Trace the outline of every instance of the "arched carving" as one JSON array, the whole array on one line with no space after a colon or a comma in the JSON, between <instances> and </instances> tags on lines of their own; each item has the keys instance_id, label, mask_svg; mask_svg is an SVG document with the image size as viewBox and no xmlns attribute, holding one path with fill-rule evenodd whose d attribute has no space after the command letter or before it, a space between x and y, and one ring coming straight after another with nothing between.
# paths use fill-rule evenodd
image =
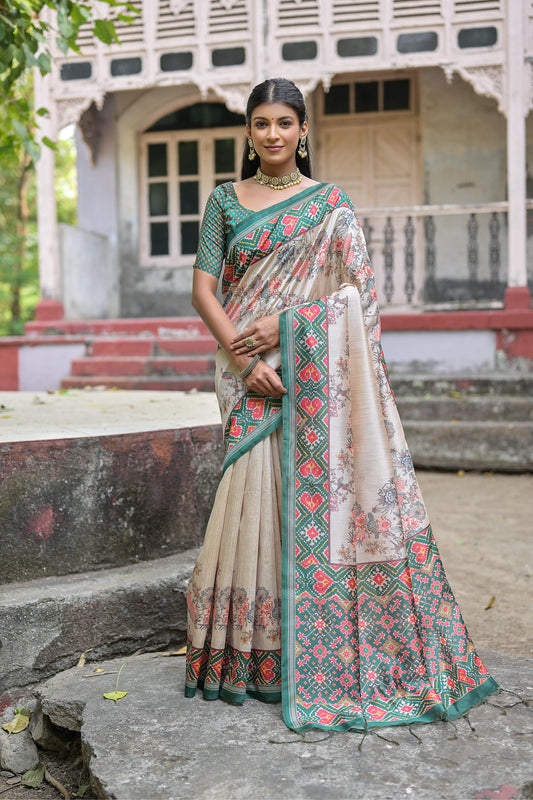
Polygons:
<instances>
[{"instance_id":1,"label":"arched carving","mask_svg":"<svg viewBox=\"0 0 533 800\"><path fill-rule=\"evenodd\" d=\"M101 110L105 99L105 90L94 87L94 91L88 96L64 99L56 101L57 114L56 119L57 130L55 134L64 127L69 124L77 124L85 111L94 103L97 109Z\"/></svg>"},{"instance_id":2,"label":"arched carving","mask_svg":"<svg viewBox=\"0 0 533 800\"><path fill-rule=\"evenodd\" d=\"M93 101L80 117L78 124L84 142L88 148L90 153L91 166L95 166L97 162L99 146L102 133L102 125L101 114L96 104Z\"/></svg>"},{"instance_id":3,"label":"arched carving","mask_svg":"<svg viewBox=\"0 0 533 800\"><path fill-rule=\"evenodd\" d=\"M453 66L453 71L457 72L463 79L471 85L476 93L482 96L489 97L497 101L499 111L505 114L504 74L502 65L493 65L474 67L464 67L457 64Z\"/></svg>"},{"instance_id":4,"label":"arched carving","mask_svg":"<svg viewBox=\"0 0 533 800\"><path fill-rule=\"evenodd\" d=\"M252 88L252 84L246 83L221 85L210 82L200 86L202 97L205 100L210 89L212 91L223 100L229 110L238 113L245 114L247 99Z\"/></svg>"},{"instance_id":5,"label":"arched carving","mask_svg":"<svg viewBox=\"0 0 533 800\"><path fill-rule=\"evenodd\" d=\"M169 0L169 7L171 12L176 16L180 14L186 7L192 3L192 0Z\"/></svg>"}]
</instances>

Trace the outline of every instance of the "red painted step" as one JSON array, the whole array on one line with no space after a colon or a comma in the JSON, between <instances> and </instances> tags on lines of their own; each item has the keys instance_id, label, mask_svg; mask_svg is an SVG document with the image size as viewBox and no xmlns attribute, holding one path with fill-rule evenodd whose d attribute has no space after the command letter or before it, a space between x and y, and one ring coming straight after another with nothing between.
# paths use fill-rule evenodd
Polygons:
<instances>
[{"instance_id":1,"label":"red painted step","mask_svg":"<svg viewBox=\"0 0 533 800\"><path fill-rule=\"evenodd\" d=\"M140 337L136 336L122 337L97 338L92 342L91 351L91 356L152 356L175 355L204 354L215 355L217 347L215 340L210 335L202 336L188 338L152 337Z\"/></svg>"},{"instance_id":2,"label":"red painted step","mask_svg":"<svg viewBox=\"0 0 533 800\"><path fill-rule=\"evenodd\" d=\"M66 389L73 388L84 389L84 387L99 386L129 390L179 391L214 391L214 377L206 375L162 376L104 376L80 376L63 379L61 387Z\"/></svg>"},{"instance_id":3,"label":"red painted step","mask_svg":"<svg viewBox=\"0 0 533 800\"><path fill-rule=\"evenodd\" d=\"M101 336L120 334L130 335L149 334L157 336L171 336L185 338L195 336L208 336L209 332L200 318L196 317L164 317L162 318L130 318L68 321L64 320L58 320L39 322L35 321L27 323L25 327L26 334L93 334Z\"/></svg>"},{"instance_id":4,"label":"red painted step","mask_svg":"<svg viewBox=\"0 0 533 800\"><path fill-rule=\"evenodd\" d=\"M92 356L73 360L71 370L71 376L125 376L176 375L180 376L214 372L214 358L210 357L185 356L163 357L128 356L108 357Z\"/></svg>"}]
</instances>

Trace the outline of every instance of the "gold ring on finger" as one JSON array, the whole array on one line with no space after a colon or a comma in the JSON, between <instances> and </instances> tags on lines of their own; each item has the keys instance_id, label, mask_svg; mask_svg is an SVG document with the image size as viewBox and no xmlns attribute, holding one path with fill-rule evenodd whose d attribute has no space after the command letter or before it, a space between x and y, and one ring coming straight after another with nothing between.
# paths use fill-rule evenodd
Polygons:
<instances>
[{"instance_id":1,"label":"gold ring on finger","mask_svg":"<svg viewBox=\"0 0 533 800\"><path fill-rule=\"evenodd\" d=\"M256 347L257 343L254 337L253 336L249 336L245 338L245 345L250 348L252 348Z\"/></svg>"}]
</instances>

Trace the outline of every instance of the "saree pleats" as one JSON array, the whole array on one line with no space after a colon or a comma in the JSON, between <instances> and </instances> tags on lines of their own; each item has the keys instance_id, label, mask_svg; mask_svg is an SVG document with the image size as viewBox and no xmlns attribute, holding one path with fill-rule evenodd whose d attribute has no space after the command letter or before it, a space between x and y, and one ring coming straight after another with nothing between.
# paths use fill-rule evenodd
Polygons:
<instances>
[{"instance_id":1,"label":"saree pleats","mask_svg":"<svg viewBox=\"0 0 533 800\"><path fill-rule=\"evenodd\" d=\"M217 492L202 551L193 573L188 593L189 638L188 642L186 692L188 696L194 695L197 686L203 689L205 698L213 699L219 696L241 703L247 694L271 701L281 700L280 644L281 576L281 429L277 430L246 453L225 471Z\"/></svg>"}]
</instances>

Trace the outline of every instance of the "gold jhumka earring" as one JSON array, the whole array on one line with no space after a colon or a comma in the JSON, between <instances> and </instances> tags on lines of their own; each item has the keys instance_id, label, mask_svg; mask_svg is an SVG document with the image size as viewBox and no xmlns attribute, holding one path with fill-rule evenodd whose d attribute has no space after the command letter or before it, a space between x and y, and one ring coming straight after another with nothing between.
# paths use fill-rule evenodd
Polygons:
<instances>
[{"instance_id":1,"label":"gold jhumka earring","mask_svg":"<svg viewBox=\"0 0 533 800\"><path fill-rule=\"evenodd\" d=\"M248 138L249 151L248 158L251 162L255 159L256 155L252 138L250 138L252 137Z\"/></svg>"},{"instance_id":2,"label":"gold jhumka earring","mask_svg":"<svg viewBox=\"0 0 533 800\"><path fill-rule=\"evenodd\" d=\"M297 151L301 158L304 158L308 156L308 153L306 147L306 136L302 136L300 140L300 143Z\"/></svg>"}]
</instances>

